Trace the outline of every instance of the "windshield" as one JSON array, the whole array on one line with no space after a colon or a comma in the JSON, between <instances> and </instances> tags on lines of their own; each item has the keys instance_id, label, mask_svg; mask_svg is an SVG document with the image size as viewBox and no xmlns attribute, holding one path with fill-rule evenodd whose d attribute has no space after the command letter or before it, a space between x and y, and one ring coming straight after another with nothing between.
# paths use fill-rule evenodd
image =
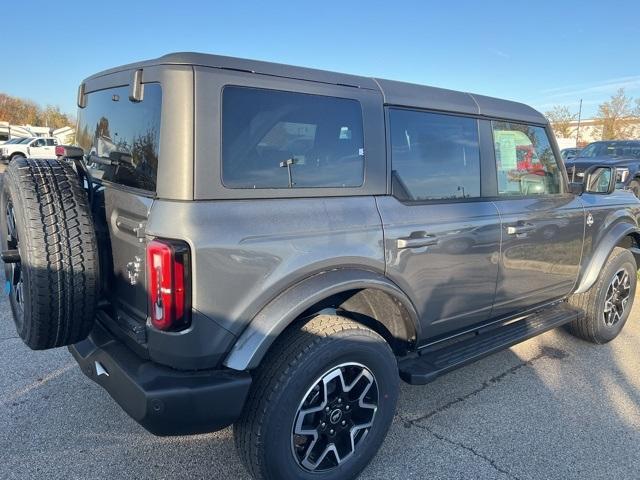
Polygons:
<instances>
[{"instance_id":1,"label":"windshield","mask_svg":"<svg viewBox=\"0 0 640 480\"><path fill-rule=\"evenodd\" d=\"M605 157L631 157L640 158L640 142L597 142L589 145L580 152L580 157L586 158Z\"/></svg>"},{"instance_id":2,"label":"windshield","mask_svg":"<svg viewBox=\"0 0 640 480\"><path fill-rule=\"evenodd\" d=\"M33 137L25 137L27 138L18 139L20 140L16 141L17 144L24 144L29 142L35 138Z\"/></svg>"}]
</instances>

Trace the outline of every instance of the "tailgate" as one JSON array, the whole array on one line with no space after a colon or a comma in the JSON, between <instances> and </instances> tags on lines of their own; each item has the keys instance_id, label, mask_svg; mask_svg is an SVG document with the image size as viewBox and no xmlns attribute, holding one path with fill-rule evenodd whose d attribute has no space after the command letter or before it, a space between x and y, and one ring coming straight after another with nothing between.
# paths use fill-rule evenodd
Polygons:
<instances>
[{"instance_id":1,"label":"tailgate","mask_svg":"<svg viewBox=\"0 0 640 480\"><path fill-rule=\"evenodd\" d=\"M85 107L79 109L77 143L83 148L87 168L99 187L94 199L94 207L101 262L101 281L103 296L110 302L104 305L109 317L138 343L146 343L147 296L145 285L145 258L146 248L144 232L151 205L156 194L162 101L162 89L159 83L144 84L144 98L140 101L131 101L128 87L114 87L88 93Z\"/></svg>"},{"instance_id":2,"label":"tailgate","mask_svg":"<svg viewBox=\"0 0 640 480\"><path fill-rule=\"evenodd\" d=\"M146 243L144 235L148 214L153 200L145 196L119 189L106 187L101 189L96 198L99 215L97 232L101 261L101 282L103 295L110 302L108 315L121 328L138 343L146 343L146 323L148 307L148 298L146 290Z\"/></svg>"}]
</instances>

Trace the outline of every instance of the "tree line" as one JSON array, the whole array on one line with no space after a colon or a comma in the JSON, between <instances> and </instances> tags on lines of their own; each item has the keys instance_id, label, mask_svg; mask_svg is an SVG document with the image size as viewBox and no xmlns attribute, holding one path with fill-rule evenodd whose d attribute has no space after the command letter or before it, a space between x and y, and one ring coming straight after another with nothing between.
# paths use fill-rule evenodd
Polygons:
<instances>
[{"instance_id":1,"label":"tree line","mask_svg":"<svg viewBox=\"0 0 640 480\"><path fill-rule=\"evenodd\" d=\"M596 122L594 133L603 140L622 139L628 139L640 136L640 98L634 99L626 94L624 89L620 88L609 99L598 106L597 114L593 118ZM572 113L568 107L563 105L557 105L545 113L557 137L569 138L574 135L575 122L578 118L578 113Z\"/></svg>"},{"instance_id":2,"label":"tree line","mask_svg":"<svg viewBox=\"0 0 640 480\"><path fill-rule=\"evenodd\" d=\"M8 122L13 125L22 125L45 126L55 129L67 126L75 127L75 118L62 112L58 106L51 105L41 106L32 101L0 93L0 121Z\"/></svg>"}]
</instances>

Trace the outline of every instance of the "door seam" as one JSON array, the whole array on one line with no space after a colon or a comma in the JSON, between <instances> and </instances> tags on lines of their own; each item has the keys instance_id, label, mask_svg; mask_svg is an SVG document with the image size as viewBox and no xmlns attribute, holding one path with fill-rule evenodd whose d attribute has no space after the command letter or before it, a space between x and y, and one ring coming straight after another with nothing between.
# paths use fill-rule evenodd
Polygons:
<instances>
[{"instance_id":1,"label":"door seam","mask_svg":"<svg viewBox=\"0 0 640 480\"><path fill-rule=\"evenodd\" d=\"M491 201L491 203L494 207L498 216L499 222L499 228L500 232L497 270L495 282L494 293L494 297L492 303L491 309L490 318L493 318L495 306L496 305L497 293L501 272L502 266L502 256L504 228L502 215L495 201Z\"/></svg>"},{"instance_id":2,"label":"door seam","mask_svg":"<svg viewBox=\"0 0 640 480\"><path fill-rule=\"evenodd\" d=\"M386 234L384 226L383 220L380 209L378 203L377 196L374 195L373 197L376 210L378 214L380 221L380 227L382 234L382 249L384 265L384 272L385 278L387 275L387 263L386 240Z\"/></svg>"}]
</instances>

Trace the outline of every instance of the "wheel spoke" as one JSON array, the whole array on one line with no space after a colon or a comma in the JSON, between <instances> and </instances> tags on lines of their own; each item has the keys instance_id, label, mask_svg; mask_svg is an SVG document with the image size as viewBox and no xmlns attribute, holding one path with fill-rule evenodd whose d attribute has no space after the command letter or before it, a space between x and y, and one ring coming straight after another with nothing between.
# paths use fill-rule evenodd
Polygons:
<instances>
[{"instance_id":1,"label":"wheel spoke","mask_svg":"<svg viewBox=\"0 0 640 480\"><path fill-rule=\"evenodd\" d=\"M612 326L622 320L629 300L631 289L631 278L629 273L623 268L615 273L611 280L605 295L603 310L604 323L608 326Z\"/></svg>"},{"instance_id":2,"label":"wheel spoke","mask_svg":"<svg viewBox=\"0 0 640 480\"><path fill-rule=\"evenodd\" d=\"M16 303L19 308L23 308L24 298L24 293L22 267L21 263L17 262L10 265L9 273L10 277L10 293L14 298ZM7 223L7 248L12 249L18 249L19 240L16 226L14 209L10 201L6 208L5 215Z\"/></svg>"},{"instance_id":3,"label":"wheel spoke","mask_svg":"<svg viewBox=\"0 0 640 480\"><path fill-rule=\"evenodd\" d=\"M367 368L359 364L352 363L340 365L327 372L319 378L305 396L299 408L294 424L292 440L292 448L294 455L301 466L310 471L325 471L336 467L348 459L366 436L373 423L377 409L378 395L377 384L374 376Z\"/></svg>"}]
</instances>

